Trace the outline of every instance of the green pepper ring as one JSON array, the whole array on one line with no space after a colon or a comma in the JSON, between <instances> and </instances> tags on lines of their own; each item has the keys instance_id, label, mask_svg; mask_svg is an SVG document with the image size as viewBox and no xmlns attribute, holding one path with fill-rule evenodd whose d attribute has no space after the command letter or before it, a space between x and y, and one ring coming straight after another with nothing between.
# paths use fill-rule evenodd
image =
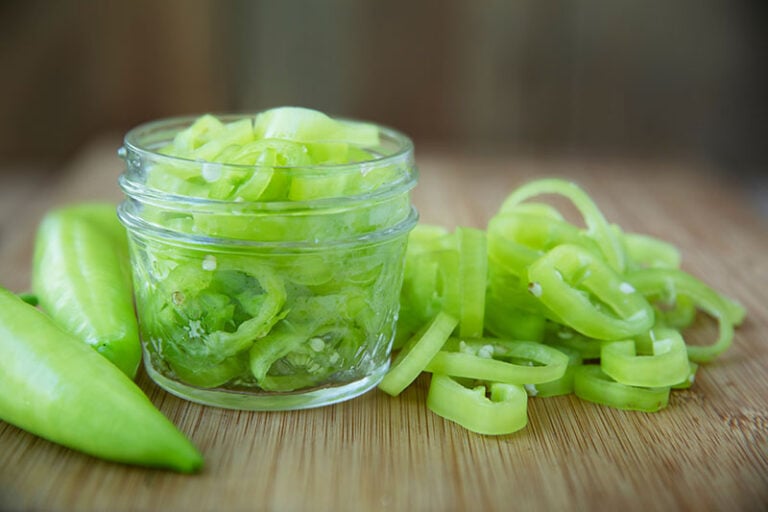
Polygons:
<instances>
[{"instance_id":1,"label":"green pepper ring","mask_svg":"<svg viewBox=\"0 0 768 512\"><path fill-rule=\"evenodd\" d=\"M490 339L481 339L466 341L452 339L445 345L455 345L462 342L481 350L484 346L492 347L493 355L511 358L525 359L543 364L543 366L535 366L508 362L454 350L440 350L432 359L426 367L424 371L458 377L511 384L535 384L557 380L565 374L569 359L567 355L552 347L537 342Z\"/></svg>"},{"instance_id":2,"label":"green pepper ring","mask_svg":"<svg viewBox=\"0 0 768 512\"><path fill-rule=\"evenodd\" d=\"M456 423L471 431L486 435L499 435L510 434L524 428L527 423L527 394L522 386L500 383L489 383L490 398L486 397L486 387L481 385L473 388L467 388L449 376L438 374L433 374L427 398L427 407L440 416Z\"/></svg>"},{"instance_id":3,"label":"green pepper ring","mask_svg":"<svg viewBox=\"0 0 768 512\"><path fill-rule=\"evenodd\" d=\"M601 358L601 368L609 376L618 382L628 385L648 387L659 387L676 385L684 381L690 373L689 363L684 340L677 330L660 328L651 330L653 355L637 355L635 340L625 340L602 343Z\"/></svg>"},{"instance_id":4,"label":"green pepper ring","mask_svg":"<svg viewBox=\"0 0 768 512\"><path fill-rule=\"evenodd\" d=\"M574 375L574 392L580 399L624 410L633 410L645 412L655 412L662 409L668 405L670 391L670 387L658 387L650 388L630 386L614 381L604 373L598 365L584 365L577 368Z\"/></svg>"},{"instance_id":5,"label":"green pepper ring","mask_svg":"<svg viewBox=\"0 0 768 512\"><path fill-rule=\"evenodd\" d=\"M635 336L648 330L654 323L653 309L644 297L592 252L577 245L563 244L552 249L534 263L528 270L529 288L534 295L568 325L577 331L590 337L603 340L617 340ZM615 315L602 311L580 290L569 283L578 282L614 311Z\"/></svg>"}]
</instances>

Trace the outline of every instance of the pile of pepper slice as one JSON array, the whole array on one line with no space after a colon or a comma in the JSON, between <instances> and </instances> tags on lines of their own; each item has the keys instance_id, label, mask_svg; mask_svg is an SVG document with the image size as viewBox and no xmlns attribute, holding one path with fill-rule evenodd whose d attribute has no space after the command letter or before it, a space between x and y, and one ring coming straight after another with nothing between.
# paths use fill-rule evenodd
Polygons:
<instances>
[{"instance_id":1,"label":"pile of pepper slice","mask_svg":"<svg viewBox=\"0 0 768 512\"><path fill-rule=\"evenodd\" d=\"M680 254L674 245L646 235L625 232L608 222L591 197L575 183L558 179L541 179L524 184L509 195L484 231L459 226L454 233L435 225L420 225L410 234L396 348L401 348L380 388L391 395L398 395L424 371L432 374L426 405L434 412L480 434L509 434L526 426L527 396L545 397L574 393L581 399L621 409L654 412L668 406L670 390L691 387L698 364L712 361L732 344L734 328L744 320L744 307L682 270ZM707 346L687 344L683 331L692 325L699 310L719 323L718 340ZM529 201L540 195L558 195L570 201L582 217L584 228L570 222L550 203Z\"/></svg>"}]
</instances>

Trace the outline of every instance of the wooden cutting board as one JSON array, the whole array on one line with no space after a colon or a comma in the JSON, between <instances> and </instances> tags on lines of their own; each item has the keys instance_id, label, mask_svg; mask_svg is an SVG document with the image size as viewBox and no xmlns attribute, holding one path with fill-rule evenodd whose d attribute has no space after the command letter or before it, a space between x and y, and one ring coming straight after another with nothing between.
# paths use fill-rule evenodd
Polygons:
<instances>
[{"instance_id":1,"label":"wooden cutting board","mask_svg":"<svg viewBox=\"0 0 768 512\"><path fill-rule=\"evenodd\" d=\"M447 156L425 150L417 155L422 177L414 199L424 222L483 227L511 188L533 177L557 176L575 179L593 195L609 219L629 231L644 232L672 241L683 250L684 268L741 301L750 313L737 332L733 348L715 362L700 369L693 389L673 392L669 408L654 414L619 411L580 401L572 396L530 400L528 428L511 436L483 438L429 413L425 406L427 378L423 377L396 399L375 390L352 401L315 410L271 413L228 411L185 402L160 390L141 372L138 381L153 402L193 440L206 456L204 472L188 476L100 461L50 443L0 421L0 510L309 510L765 510L768 505L768 292L768 229L735 186L702 169L674 163L612 161L602 162ZM41 175L0 176L0 284L19 292L28 286L33 230L46 208L82 199L120 199L115 180L122 167L114 154L120 138L107 136L87 148L53 181ZM690 332L690 339L704 343L713 330L706 322Z\"/></svg>"}]
</instances>

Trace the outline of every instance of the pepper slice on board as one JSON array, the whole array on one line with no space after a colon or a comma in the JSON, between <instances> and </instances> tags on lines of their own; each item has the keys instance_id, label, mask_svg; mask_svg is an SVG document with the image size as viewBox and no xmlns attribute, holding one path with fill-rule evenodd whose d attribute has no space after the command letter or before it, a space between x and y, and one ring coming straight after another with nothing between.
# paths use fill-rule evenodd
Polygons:
<instances>
[{"instance_id":1,"label":"pepper slice on board","mask_svg":"<svg viewBox=\"0 0 768 512\"><path fill-rule=\"evenodd\" d=\"M422 331L417 333L408 341L395 358L389 371L378 385L380 389L393 396L398 395L419 376L429 362L440 349L456 327L458 323L457 319L441 311Z\"/></svg>"},{"instance_id":2,"label":"pepper slice on board","mask_svg":"<svg viewBox=\"0 0 768 512\"><path fill-rule=\"evenodd\" d=\"M524 428L527 423L527 394L522 386L500 383L489 383L490 398L486 396L486 387L482 385L469 389L449 376L433 374L427 398L427 407L437 414L474 432L487 435L499 435L510 434Z\"/></svg>"},{"instance_id":3,"label":"pepper slice on board","mask_svg":"<svg viewBox=\"0 0 768 512\"><path fill-rule=\"evenodd\" d=\"M563 322L582 334L601 340L612 340L628 338L647 331L654 324L654 312L648 301L600 258L588 250L576 245L564 244L556 247L537 260L528 270L529 288L532 294L557 315Z\"/></svg>"},{"instance_id":4,"label":"pepper slice on board","mask_svg":"<svg viewBox=\"0 0 768 512\"><path fill-rule=\"evenodd\" d=\"M627 385L647 387L659 387L676 385L687 379L690 369L684 340L677 330L660 328L649 331L648 335L641 336L634 340L603 342L601 351L600 364L603 371L616 381ZM642 347L644 353L638 354Z\"/></svg>"},{"instance_id":5,"label":"pepper slice on board","mask_svg":"<svg viewBox=\"0 0 768 512\"><path fill-rule=\"evenodd\" d=\"M619 383L613 380L604 373L598 365L584 365L577 368L574 375L574 392L580 399L624 410L635 410L645 412L655 412L662 409L668 405L670 391L670 387L655 387L651 388L631 386Z\"/></svg>"},{"instance_id":6,"label":"pepper slice on board","mask_svg":"<svg viewBox=\"0 0 768 512\"><path fill-rule=\"evenodd\" d=\"M490 339L468 340L451 339L442 350L436 353L424 370L434 373L458 377L513 384L533 384L552 381L563 377L568 363L568 356L552 347L536 342ZM519 364L498 359L508 359L523 360L527 363ZM536 367L533 362L540 363Z\"/></svg>"}]
</instances>

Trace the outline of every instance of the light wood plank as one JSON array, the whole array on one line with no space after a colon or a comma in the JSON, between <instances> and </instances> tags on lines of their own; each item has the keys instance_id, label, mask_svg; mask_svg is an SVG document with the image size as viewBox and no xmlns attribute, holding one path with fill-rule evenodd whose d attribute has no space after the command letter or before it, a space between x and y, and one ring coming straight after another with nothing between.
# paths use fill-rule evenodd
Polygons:
<instances>
[{"instance_id":1,"label":"light wood plank","mask_svg":"<svg viewBox=\"0 0 768 512\"><path fill-rule=\"evenodd\" d=\"M713 364L703 367L692 390L674 392L670 407L656 414L622 412L564 397L530 400L528 428L509 437L479 437L430 413L425 406L428 379L424 376L396 399L376 391L349 402L315 410L275 413L226 411L185 402L158 389L142 371L138 382L153 402L199 446L206 456L206 467L200 475L188 476L103 462L54 445L0 421L0 504L2 509L91 510L441 510L757 510L768 504L768 355L765 338L768 327L765 286L768 281L768 237L765 223L744 202L742 193L714 175L680 163L538 160L436 156L428 152L416 156L421 168L421 182L414 199L424 222L483 227L507 193L529 178L555 175L576 179L594 196L609 218L629 230L649 233L671 240L683 250L685 268L743 302L750 312L731 349ZM26 211L37 217L54 203L89 198L118 199L119 191L113 183L122 165L114 158L115 138L94 145L72 164L58 186L47 189ZM0 281L29 272L28 260L0 245ZM29 224L14 224L14 237L29 244ZM712 332L704 326L691 333L692 339L701 341Z\"/></svg>"}]
</instances>

